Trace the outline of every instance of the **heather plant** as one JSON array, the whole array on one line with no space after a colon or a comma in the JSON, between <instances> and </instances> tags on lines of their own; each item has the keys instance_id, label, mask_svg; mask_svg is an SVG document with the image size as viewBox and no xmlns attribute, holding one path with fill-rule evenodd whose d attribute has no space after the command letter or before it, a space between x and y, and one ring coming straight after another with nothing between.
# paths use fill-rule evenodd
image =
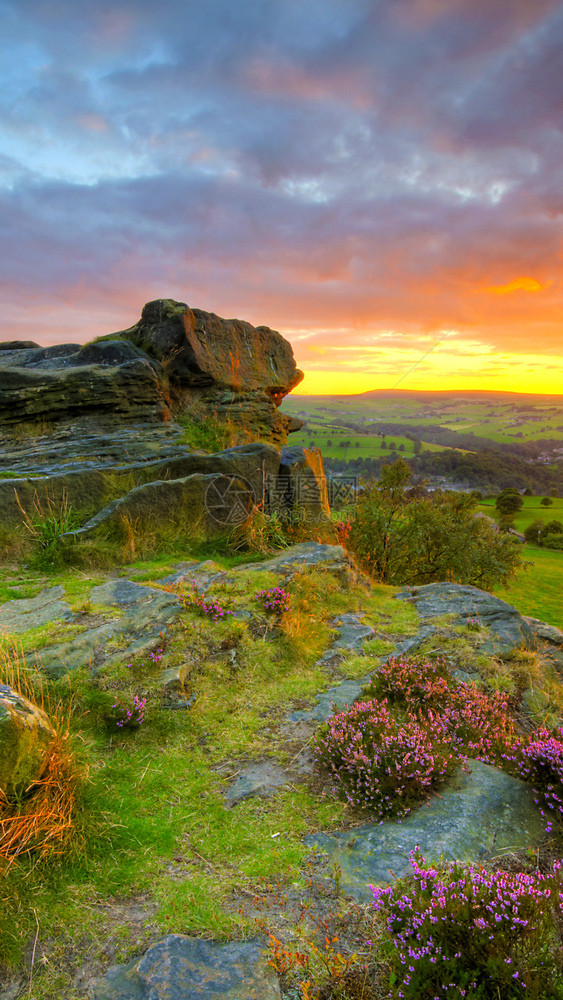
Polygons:
<instances>
[{"instance_id":1,"label":"heather plant","mask_svg":"<svg viewBox=\"0 0 563 1000\"><path fill-rule=\"evenodd\" d=\"M291 610L290 596L284 588L275 587L270 589L260 591L255 595L256 600L260 602L264 610L275 615L279 616Z\"/></svg>"},{"instance_id":2,"label":"heather plant","mask_svg":"<svg viewBox=\"0 0 563 1000\"><path fill-rule=\"evenodd\" d=\"M425 868L423 860L416 851L411 853L412 878L385 888L371 886L376 910L384 923L393 996L407 1000L496 1000L514 1000L525 997L535 1000L563 997L563 986L553 955L553 915L560 915L563 900L561 866L557 861L549 875L488 871L480 866L464 867L457 863L449 867Z\"/></svg>"},{"instance_id":3,"label":"heather plant","mask_svg":"<svg viewBox=\"0 0 563 1000\"><path fill-rule=\"evenodd\" d=\"M198 591L196 581L193 579L191 592L187 593L180 591L180 596L184 607L188 609L195 609L205 616L209 617L214 621L218 621L223 618L230 615L234 615L234 611L225 608L216 601L206 600Z\"/></svg>"},{"instance_id":4,"label":"heather plant","mask_svg":"<svg viewBox=\"0 0 563 1000\"><path fill-rule=\"evenodd\" d=\"M372 701L358 703L342 712L332 716L318 734L313 745L317 763L328 772L334 784L334 790L345 798L355 808L368 809L381 818L389 814L402 816L409 812L412 804L423 798L457 766L454 754L444 738L443 725L439 717L429 718L424 726L409 712L400 723L391 715L386 701Z\"/></svg>"},{"instance_id":5,"label":"heather plant","mask_svg":"<svg viewBox=\"0 0 563 1000\"><path fill-rule=\"evenodd\" d=\"M473 631L480 631L482 627L481 623L477 617L468 617L466 624L468 628Z\"/></svg>"},{"instance_id":6,"label":"heather plant","mask_svg":"<svg viewBox=\"0 0 563 1000\"><path fill-rule=\"evenodd\" d=\"M423 726L430 722L441 729L443 739L461 756L472 756L495 764L514 740L514 725L510 715L506 696L501 692L486 693L476 685L455 681L445 661L437 659L399 657L389 659L372 678L364 694L380 699L384 698L397 710L407 711Z\"/></svg>"},{"instance_id":7,"label":"heather plant","mask_svg":"<svg viewBox=\"0 0 563 1000\"><path fill-rule=\"evenodd\" d=\"M505 764L514 769L521 779L531 783L536 797L535 801L547 823L546 832L551 832L553 825L563 819L563 727L558 727L554 731L544 728L539 729L525 740L522 740L504 755Z\"/></svg>"},{"instance_id":8,"label":"heather plant","mask_svg":"<svg viewBox=\"0 0 563 1000\"><path fill-rule=\"evenodd\" d=\"M136 729L140 727L144 721L147 698L141 698L136 694L129 700L125 700L117 696L111 708L116 712L116 719L115 724L117 728L124 729Z\"/></svg>"}]
</instances>

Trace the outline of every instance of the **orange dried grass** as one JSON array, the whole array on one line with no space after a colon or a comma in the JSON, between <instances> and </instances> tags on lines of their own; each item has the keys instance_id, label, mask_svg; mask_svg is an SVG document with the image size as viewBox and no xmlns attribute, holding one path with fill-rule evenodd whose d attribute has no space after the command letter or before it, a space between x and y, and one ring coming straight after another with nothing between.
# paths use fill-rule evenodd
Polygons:
<instances>
[{"instance_id":1,"label":"orange dried grass","mask_svg":"<svg viewBox=\"0 0 563 1000\"><path fill-rule=\"evenodd\" d=\"M30 790L23 802L16 804L9 802L0 790L0 870L5 869L20 856L34 854L41 858L65 853L74 830L73 818L75 803L75 781L72 765L72 755L66 745L67 736L57 737L49 755L49 760L44 775Z\"/></svg>"},{"instance_id":2,"label":"orange dried grass","mask_svg":"<svg viewBox=\"0 0 563 1000\"><path fill-rule=\"evenodd\" d=\"M0 788L0 872L4 873L17 858L33 854L40 858L65 853L75 832L73 820L76 798L77 771L70 745L69 723L70 709L64 710L61 701L53 706L43 684L27 672L23 655L17 646L0 647L0 681L41 707L48 715L56 734L42 778L29 788L24 798L17 803L10 802Z\"/></svg>"}]
</instances>

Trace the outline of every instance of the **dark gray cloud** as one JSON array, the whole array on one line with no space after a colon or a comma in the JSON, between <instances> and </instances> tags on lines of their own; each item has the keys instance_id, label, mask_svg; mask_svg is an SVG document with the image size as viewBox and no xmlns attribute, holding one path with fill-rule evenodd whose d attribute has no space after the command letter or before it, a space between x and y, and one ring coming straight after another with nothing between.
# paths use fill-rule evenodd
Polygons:
<instances>
[{"instance_id":1,"label":"dark gray cloud","mask_svg":"<svg viewBox=\"0 0 563 1000\"><path fill-rule=\"evenodd\" d=\"M132 321L146 299L168 293L203 307L291 330L360 324L405 334L451 326L475 332L495 346L526 351L532 321L540 334L534 349L552 352L557 346L553 318L561 301L561 142L563 8L551 0L380 0L256 0L247 3L126 0L122 2L7 0L0 4L2 28L0 123L5 138L0 154L0 223L5 254L0 265L0 283L6 308L2 338L25 334L26 308L37 339L37 313L48 301L52 327L72 302L81 338L97 332L114 309L115 326ZM529 274L544 287L540 293L496 296L486 290Z\"/></svg>"}]
</instances>

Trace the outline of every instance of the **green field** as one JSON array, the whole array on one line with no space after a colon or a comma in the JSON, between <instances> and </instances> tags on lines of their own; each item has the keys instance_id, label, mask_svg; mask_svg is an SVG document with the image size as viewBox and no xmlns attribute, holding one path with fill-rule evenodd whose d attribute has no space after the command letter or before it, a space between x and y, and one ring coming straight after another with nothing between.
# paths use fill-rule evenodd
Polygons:
<instances>
[{"instance_id":1,"label":"green field","mask_svg":"<svg viewBox=\"0 0 563 1000\"><path fill-rule=\"evenodd\" d=\"M515 528L522 533L527 527L537 519L541 519L546 523L553 520L563 521L563 498L553 498L553 505L545 507L540 504L541 497L536 496L532 497L523 497L524 503L523 507L514 517ZM484 500L479 506L480 510L497 520L497 512L495 506L495 500Z\"/></svg>"},{"instance_id":2,"label":"green field","mask_svg":"<svg viewBox=\"0 0 563 1000\"><path fill-rule=\"evenodd\" d=\"M563 630L563 552L539 548L527 544L524 549L524 557L528 565L508 587L496 587L493 591L495 595L515 606L521 614L532 616L557 627Z\"/></svg>"},{"instance_id":3,"label":"green field","mask_svg":"<svg viewBox=\"0 0 563 1000\"><path fill-rule=\"evenodd\" d=\"M327 396L290 395L283 400L282 411L325 426L335 420L364 425L372 421L399 423L410 425L440 425L460 433L468 433L497 442L526 442L545 438L563 441L563 396L543 396L507 393L450 393L384 391L357 395Z\"/></svg>"},{"instance_id":4,"label":"green field","mask_svg":"<svg viewBox=\"0 0 563 1000\"><path fill-rule=\"evenodd\" d=\"M321 449L323 457L350 460L356 458L388 458L394 451L405 457L412 457L414 453L414 441L404 436L389 434L383 437L367 432L359 434L349 428L337 426L316 420L309 420L306 427L291 435L291 444L306 447L316 447ZM422 451L439 451L444 450L440 445L422 442ZM386 447L381 447L383 439Z\"/></svg>"}]
</instances>

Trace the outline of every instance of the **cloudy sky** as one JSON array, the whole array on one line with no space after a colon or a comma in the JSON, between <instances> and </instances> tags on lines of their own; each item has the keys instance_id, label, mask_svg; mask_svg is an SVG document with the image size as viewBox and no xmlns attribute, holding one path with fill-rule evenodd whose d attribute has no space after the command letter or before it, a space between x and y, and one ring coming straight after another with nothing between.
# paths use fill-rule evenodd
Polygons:
<instances>
[{"instance_id":1,"label":"cloudy sky","mask_svg":"<svg viewBox=\"0 0 563 1000\"><path fill-rule=\"evenodd\" d=\"M43 344L84 340L133 324L146 300L162 297L278 329L292 342L298 364L307 372L301 392L357 392L372 388L483 388L563 393L563 141L563 3L552 0L42 0L0 0L0 280L2 296L0 339L31 339Z\"/></svg>"}]
</instances>

